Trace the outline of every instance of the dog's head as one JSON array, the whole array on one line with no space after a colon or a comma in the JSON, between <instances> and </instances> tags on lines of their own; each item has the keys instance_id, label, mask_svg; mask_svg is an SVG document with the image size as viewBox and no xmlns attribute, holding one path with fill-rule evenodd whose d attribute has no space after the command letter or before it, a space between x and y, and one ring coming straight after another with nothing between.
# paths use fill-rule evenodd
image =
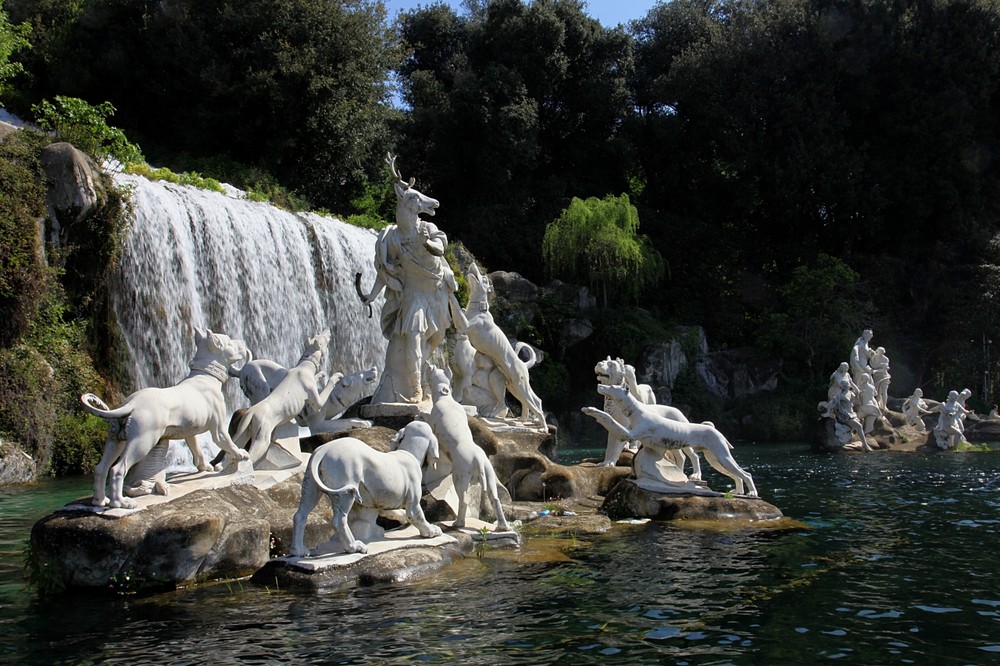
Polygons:
<instances>
[{"instance_id":1,"label":"dog's head","mask_svg":"<svg viewBox=\"0 0 1000 666\"><path fill-rule=\"evenodd\" d=\"M374 385L378 378L378 372L377 368L373 367L366 370L359 371L346 375L340 377L338 381L339 388L352 395L356 395L356 399L360 398L364 392L366 394L368 388L374 389Z\"/></svg>"},{"instance_id":2,"label":"dog's head","mask_svg":"<svg viewBox=\"0 0 1000 666\"><path fill-rule=\"evenodd\" d=\"M232 339L223 333L215 333L207 329L195 328L196 355L192 363L192 367L197 363L215 361L228 368L234 364L246 360L248 356L248 348L242 340Z\"/></svg>"},{"instance_id":3,"label":"dog's head","mask_svg":"<svg viewBox=\"0 0 1000 666\"><path fill-rule=\"evenodd\" d=\"M624 380L624 362L620 359L612 359L609 355L606 359L596 364L595 371L599 384L606 385L621 384Z\"/></svg>"},{"instance_id":4,"label":"dog's head","mask_svg":"<svg viewBox=\"0 0 1000 666\"><path fill-rule=\"evenodd\" d=\"M492 284L488 276L482 274L477 264L473 263L466 277L469 288L470 296L469 298L470 302L479 301L488 301L490 295L493 291Z\"/></svg>"},{"instance_id":5,"label":"dog's head","mask_svg":"<svg viewBox=\"0 0 1000 666\"><path fill-rule=\"evenodd\" d=\"M305 350L304 355L310 355L317 352L325 355L329 345L331 337L331 333L329 329L327 329L315 336L308 338Z\"/></svg>"},{"instance_id":6,"label":"dog's head","mask_svg":"<svg viewBox=\"0 0 1000 666\"><path fill-rule=\"evenodd\" d=\"M393 439L393 450L406 450L414 455L421 464L427 463L432 465L440 459L439 443L429 424L425 422L414 420L401 429Z\"/></svg>"},{"instance_id":7,"label":"dog's head","mask_svg":"<svg viewBox=\"0 0 1000 666\"><path fill-rule=\"evenodd\" d=\"M628 388L623 384L600 384L597 388L597 390L600 394L618 401L624 400L629 394Z\"/></svg>"},{"instance_id":8,"label":"dog's head","mask_svg":"<svg viewBox=\"0 0 1000 666\"><path fill-rule=\"evenodd\" d=\"M432 392L432 396L435 401L444 396L449 396L452 394L450 381L445 372L435 366L430 364L426 364L424 369L426 382L429 386Z\"/></svg>"}]
</instances>

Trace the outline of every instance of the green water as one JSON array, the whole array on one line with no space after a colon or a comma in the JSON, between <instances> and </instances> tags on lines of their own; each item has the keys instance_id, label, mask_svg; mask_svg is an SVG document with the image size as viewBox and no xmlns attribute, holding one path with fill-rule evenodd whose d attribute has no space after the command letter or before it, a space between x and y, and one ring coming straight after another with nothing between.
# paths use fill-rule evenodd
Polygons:
<instances>
[{"instance_id":1,"label":"green water","mask_svg":"<svg viewBox=\"0 0 1000 666\"><path fill-rule=\"evenodd\" d=\"M4 492L0 497L0 519L4 524L0 569L0 661L31 664L359 664L363 663L562 664L587 663L646 664L983 664L1000 663L1000 454L817 456L800 447L748 446L737 449L738 460L753 474L764 498L810 527L799 532L689 530L672 525L618 526L606 536L533 540L518 552L489 551L423 579L322 594L260 589L247 583L209 586L145 598L96 599L82 596L36 601L20 583L20 549L34 520L69 499L88 492L85 479ZM712 486L726 487L721 477L710 477Z\"/></svg>"}]
</instances>

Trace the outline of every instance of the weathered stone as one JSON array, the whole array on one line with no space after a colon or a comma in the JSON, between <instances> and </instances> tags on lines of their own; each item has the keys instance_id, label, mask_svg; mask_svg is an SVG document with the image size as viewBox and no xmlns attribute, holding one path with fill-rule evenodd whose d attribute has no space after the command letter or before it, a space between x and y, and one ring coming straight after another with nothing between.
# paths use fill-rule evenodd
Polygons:
<instances>
[{"instance_id":1,"label":"weathered stone","mask_svg":"<svg viewBox=\"0 0 1000 666\"><path fill-rule=\"evenodd\" d=\"M496 296L505 298L513 302L526 303L532 303L537 300L539 291L537 286L516 272L502 271L496 271L487 274L492 283Z\"/></svg>"},{"instance_id":2,"label":"weathered stone","mask_svg":"<svg viewBox=\"0 0 1000 666\"><path fill-rule=\"evenodd\" d=\"M359 585L401 581L438 570L460 559L473 548L472 539L466 534L456 531L448 531L458 542L450 545L429 547L416 545L365 556L345 565L311 570L297 567L294 562L286 559L272 559L251 578L253 582L260 585L287 589L292 588L329 591Z\"/></svg>"},{"instance_id":3,"label":"weathered stone","mask_svg":"<svg viewBox=\"0 0 1000 666\"><path fill-rule=\"evenodd\" d=\"M63 243L63 229L86 218L98 203L98 191L100 180L100 168L90 157L67 142L56 142L44 148L41 154L41 160L48 185L46 200L50 230L49 241L57 245Z\"/></svg>"},{"instance_id":4,"label":"weathered stone","mask_svg":"<svg viewBox=\"0 0 1000 666\"><path fill-rule=\"evenodd\" d=\"M649 518L659 520L727 520L766 521L782 518L783 514L778 508L761 499L741 496L707 496L653 492L641 488L631 479L626 479L616 485L606 497L601 510L613 520L627 518Z\"/></svg>"},{"instance_id":5,"label":"weathered stone","mask_svg":"<svg viewBox=\"0 0 1000 666\"><path fill-rule=\"evenodd\" d=\"M251 574L268 560L270 527L268 516L276 506L263 491L245 485L212 490L196 491L168 503L156 505L121 518L112 519L84 510L56 512L36 523L31 534L32 553L42 560L56 564L67 587L84 588L108 588L125 577L146 583L171 586L187 582Z\"/></svg>"},{"instance_id":6,"label":"weathered stone","mask_svg":"<svg viewBox=\"0 0 1000 666\"><path fill-rule=\"evenodd\" d=\"M25 483L30 483L36 480L37 466L34 460L27 454L11 443L0 440L0 486Z\"/></svg>"},{"instance_id":7,"label":"weathered stone","mask_svg":"<svg viewBox=\"0 0 1000 666\"><path fill-rule=\"evenodd\" d=\"M758 361L754 359L752 350L747 348L721 351L702 355L695 364L696 371L710 392L725 400L739 400L759 392L774 390L777 386L777 376L781 369L783 363L779 360Z\"/></svg>"}]
</instances>

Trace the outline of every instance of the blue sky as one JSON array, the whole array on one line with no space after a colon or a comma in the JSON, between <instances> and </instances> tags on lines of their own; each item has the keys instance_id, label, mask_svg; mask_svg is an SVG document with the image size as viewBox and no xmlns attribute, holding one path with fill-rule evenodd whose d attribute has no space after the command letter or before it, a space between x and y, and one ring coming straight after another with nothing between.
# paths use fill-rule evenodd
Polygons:
<instances>
[{"instance_id":1,"label":"blue sky","mask_svg":"<svg viewBox=\"0 0 1000 666\"><path fill-rule=\"evenodd\" d=\"M591 16L598 19L605 27L613 27L621 23L626 23L631 20L644 17L651 8L657 4L657 0L587 0L586 5L587 13ZM386 0L390 20L394 19L400 10L414 9L418 6L428 6L435 3L428 0ZM447 4L451 5L456 11L461 12L461 0L447 0Z\"/></svg>"}]
</instances>

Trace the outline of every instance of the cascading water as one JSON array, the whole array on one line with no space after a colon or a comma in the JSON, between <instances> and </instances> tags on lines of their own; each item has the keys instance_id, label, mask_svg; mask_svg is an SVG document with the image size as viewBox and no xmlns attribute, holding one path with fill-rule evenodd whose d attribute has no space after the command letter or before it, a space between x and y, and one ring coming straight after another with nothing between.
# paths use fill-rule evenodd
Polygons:
<instances>
[{"instance_id":1,"label":"cascading water","mask_svg":"<svg viewBox=\"0 0 1000 666\"><path fill-rule=\"evenodd\" d=\"M117 181L132 190L133 217L113 286L112 303L127 351L126 363L133 390L149 386L171 386L185 377L194 351L193 328L204 327L245 341L255 358L267 358L289 367L299 360L307 338L329 327L332 336L324 371L350 372L384 364L385 344L377 318L369 318L354 289L354 273L362 272L365 286L374 283L374 233L313 213L292 214L267 204L232 198L218 193L119 174ZM230 410L248 404L233 379L224 388Z\"/></svg>"}]
</instances>

